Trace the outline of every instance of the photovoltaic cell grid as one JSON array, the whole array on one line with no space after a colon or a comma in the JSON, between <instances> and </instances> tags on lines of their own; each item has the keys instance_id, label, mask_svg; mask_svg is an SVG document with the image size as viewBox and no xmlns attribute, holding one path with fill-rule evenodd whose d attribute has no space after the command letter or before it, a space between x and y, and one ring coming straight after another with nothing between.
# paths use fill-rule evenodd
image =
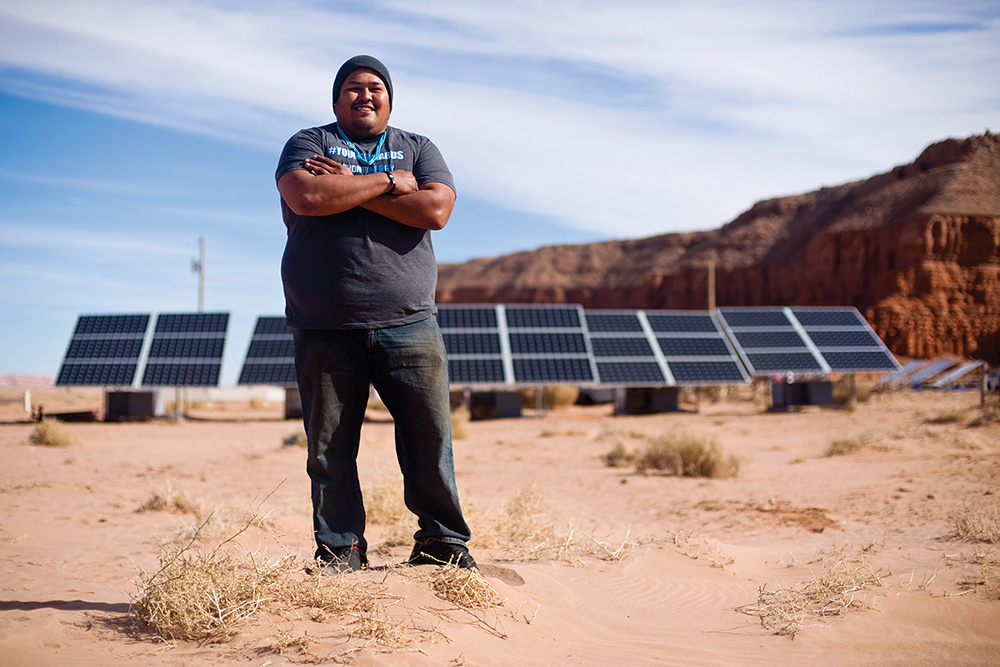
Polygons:
<instances>
[{"instance_id":1,"label":"photovoltaic cell grid","mask_svg":"<svg viewBox=\"0 0 1000 667\"><path fill-rule=\"evenodd\" d=\"M256 323L238 380L238 385L266 385L292 387L296 386L296 379L294 363L294 345L292 329L285 324L285 316L260 316Z\"/></svg>"},{"instance_id":2,"label":"photovoltaic cell grid","mask_svg":"<svg viewBox=\"0 0 1000 667\"><path fill-rule=\"evenodd\" d=\"M193 386L218 386L229 316L229 313L182 313L178 314L161 314L157 318L141 385L150 387Z\"/></svg>"},{"instance_id":3,"label":"photovoltaic cell grid","mask_svg":"<svg viewBox=\"0 0 1000 667\"><path fill-rule=\"evenodd\" d=\"M590 384L597 382L596 364L590 348L590 340L587 334L583 309L580 305L509 305L502 308L510 345L510 355L514 382L520 384L541 384L564 383Z\"/></svg>"},{"instance_id":4,"label":"photovoltaic cell grid","mask_svg":"<svg viewBox=\"0 0 1000 667\"><path fill-rule=\"evenodd\" d=\"M646 318L673 385L702 385L745 384L750 380L715 317L709 311L643 311L641 316Z\"/></svg>"},{"instance_id":5,"label":"photovoltaic cell grid","mask_svg":"<svg viewBox=\"0 0 1000 667\"><path fill-rule=\"evenodd\" d=\"M438 321L444 341L448 363L449 379L451 383L468 385L483 384L506 384L512 372L504 361L504 340L501 334L501 320L498 315L498 305L465 305L459 306L438 306Z\"/></svg>"},{"instance_id":6,"label":"photovoltaic cell grid","mask_svg":"<svg viewBox=\"0 0 1000 667\"><path fill-rule=\"evenodd\" d=\"M56 381L56 386L98 386L123 387L132 385L138 368L150 319L148 314L134 315L84 315L79 317Z\"/></svg>"},{"instance_id":7,"label":"photovoltaic cell grid","mask_svg":"<svg viewBox=\"0 0 1000 667\"><path fill-rule=\"evenodd\" d=\"M893 371L899 368L898 363L855 308L776 307L772 308L723 308L718 310L719 320L736 346L738 354L752 375L782 374L787 373L813 374Z\"/></svg>"}]
</instances>

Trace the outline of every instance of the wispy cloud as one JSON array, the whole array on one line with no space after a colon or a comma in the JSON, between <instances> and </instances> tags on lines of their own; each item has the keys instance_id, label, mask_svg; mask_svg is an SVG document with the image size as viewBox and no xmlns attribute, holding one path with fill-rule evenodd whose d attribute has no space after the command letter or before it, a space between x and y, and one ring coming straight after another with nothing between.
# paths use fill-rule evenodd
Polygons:
<instances>
[{"instance_id":1,"label":"wispy cloud","mask_svg":"<svg viewBox=\"0 0 1000 667\"><path fill-rule=\"evenodd\" d=\"M719 225L757 198L864 175L913 156L927 142L948 135L982 131L999 111L1000 25L995 3L800 2L769 0L755 4L635 1L601 5L590 2L376 2L353 8L305 2L227 3L38 0L8 3L0 12L0 59L10 68L0 83L17 93L240 142L271 151L294 129L330 119L328 86L338 63L355 52L374 52L389 63L397 80L396 124L426 133L444 146L470 195L560 218L566 225L594 230L613 227L625 236ZM24 72L50 77L39 84Z\"/></svg>"}]
</instances>

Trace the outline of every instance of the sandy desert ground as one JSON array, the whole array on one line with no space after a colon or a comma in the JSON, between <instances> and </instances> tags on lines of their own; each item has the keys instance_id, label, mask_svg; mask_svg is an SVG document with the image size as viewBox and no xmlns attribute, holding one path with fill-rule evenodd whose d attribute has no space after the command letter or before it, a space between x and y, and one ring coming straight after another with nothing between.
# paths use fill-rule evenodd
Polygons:
<instances>
[{"instance_id":1,"label":"sandy desert ground","mask_svg":"<svg viewBox=\"0 0 1000 667\"><path fill-rule=\"evenodd\" d=\"M143 576L157 571L160 551L184 542L209 512L238 519L207 530L192 552L211 550L249 507L268 518L228 547L269 559L312 550L303 448L283 444L301 425L280 418L282 405L196 405L182 422L64 424L73 442L66 447L33 446L18 389L5 388L0 403L0 663L6 667L65 665L224 665L257 667L339 662L398 666L449 665L1000 665L1000 544L953 538L958 516L995 516L1000 498L1000 423L973 426L980 399L974 392L900 392L876 396L852 410L809 408L787 413L768 413L761 402L744 399L702 401L698 412L614 417L610 406L570 407L515 419L470 422L467 436L455 441L456 469L464 503L476 536L471 546L500 605L469 609L435 596L433 567L397 568L410 544L372 549L372 570L349 576L356 586L378 589L395 633L383 642L364 633L361 611L329 615L306 609L262 610L241 623L228 642L167 640L132 625L128 613ZM634 466L610 467L603 458L618 445L638 449L675 426L715 439L743 464L737 477L714 479L636 472ZM378 415L365 426L359 466L367 489L390 488L396 477L391 423ZM48 412L100 408L100 391L34 389ZM168 490L189 500L198 509L139 512L144 503ZM391 545L397 526L371 525L369 541ZM836 439L863 443L853 454L827 455ZM533 527L515 544L508 536L514 519ZM836 600L816 597L816 590L847 581ZM792 603L808 609L782 616ZM824 603L831 616L813 614Z\"/></svg>"}]
</instances>

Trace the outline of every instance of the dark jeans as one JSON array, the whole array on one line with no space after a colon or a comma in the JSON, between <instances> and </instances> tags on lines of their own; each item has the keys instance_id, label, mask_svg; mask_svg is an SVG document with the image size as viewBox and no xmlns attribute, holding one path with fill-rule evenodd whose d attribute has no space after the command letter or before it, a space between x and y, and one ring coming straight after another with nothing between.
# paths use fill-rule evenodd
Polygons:
<instances>
[{"instance_id":1,"label":"dark jeans","mask_svg":"<svg viewBox=\"0 0 1000 667\"><path fill-rule=\"evenodd\" d=\"M373 385L395 421L396 454L404 480L405 505L419 518L415 540L433 539L464 544L471 534L462 514L454 476L447 369L443 340L435 317L414 324L379 330L294 330L295 363L308 441L307 471L311 480L314 529L317 545L316 557L329 557L331 550L352 545L368 550L364 534L366 518L356 464L362 425L369 396L369 384Z\"/></svg>"}]
</instances>

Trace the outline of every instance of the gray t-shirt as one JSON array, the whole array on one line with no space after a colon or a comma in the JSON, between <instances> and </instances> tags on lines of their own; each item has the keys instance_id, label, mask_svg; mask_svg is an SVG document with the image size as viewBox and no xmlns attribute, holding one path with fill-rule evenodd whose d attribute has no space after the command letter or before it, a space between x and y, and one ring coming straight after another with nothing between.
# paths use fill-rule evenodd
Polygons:
<instances>
[{"instance_id":1,"label":"gray t-shirt","mask_svg":"<svg viewBox=\"0 0 1000 667\"><path fill-rule=\"evenodd\" d=\"M281 268L286 304L286 322L291 327L303 329L376 329L414 323L435 315L434 296L437 278L437 266L429 231L406 226L359 207L331 216L299 216L282 199L281 208L288 235ZM321 154L349 166L356 173L384 172L398 169L411 171L419 184L438 182L454 188L453 178L438 149L428 138L389 126L382 150L371 166L362 165L339 134L335 124L300 131L286 143L275 174L276 181L289 171L304 168L304 160ZM378 140L354 143L360 151L373 152Z\"/></svg>"}]
</instances>

